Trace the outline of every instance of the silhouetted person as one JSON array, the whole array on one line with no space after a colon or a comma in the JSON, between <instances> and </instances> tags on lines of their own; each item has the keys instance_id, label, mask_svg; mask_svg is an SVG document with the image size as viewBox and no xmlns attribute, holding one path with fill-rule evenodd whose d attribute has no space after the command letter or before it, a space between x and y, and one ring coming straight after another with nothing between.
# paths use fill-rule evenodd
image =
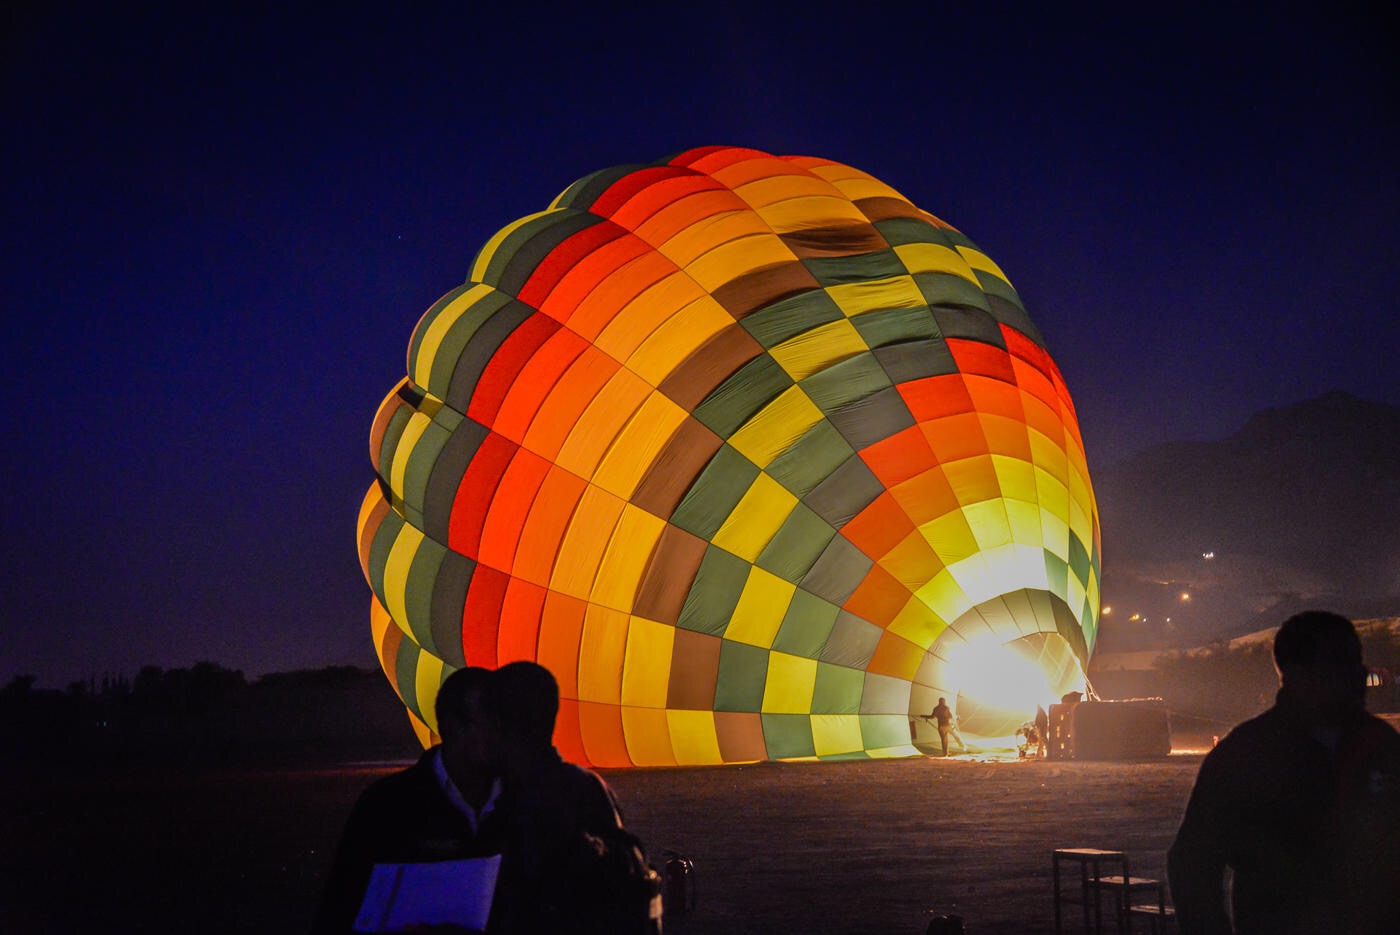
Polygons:
<instances>
[{"instance_id":1,"label":"silhouetted person","mask_svg":"<svg viewBox=\"0 0 1400 935\"><path fill-rule=\"evenodd\" d=\"M502 790L481 710L482 698L493 673L483 668L466 668L453 673L442 685L434 705L441 742L425 751L415 765L376 782L363 793L352 810L330 872L314 929L317 934L351 932L375 864L426 863L500 853L500 837L485 828Z\"/></svg>"},{"instance_id":2,"label":"silhouetted person","mask_svg":"<svg viewBox=\"0 0 1400 935\"><path fill-rule=\"evenodd\" d=\"M1041 758L1046 756L1049 732L1049 715L1043 706L1038 704L1036 710L1034 721L1037 737L1037 756Z\"/></svg>"},{"instance_id":3,"label":"silhouetted person","mask_svg":"<svg viewBox=\"0 0 1400 935\"><path fill-rule=\"evenodd\" d=\"M503 787L498 814L503 834L503 861L488 931L496 935L545 932L622 933L634 930L635 914L625 924L612 915L619 893L606 891L617 884L617 864L633 856L635 868L645 872L645 863L634 839L625 832L613 796L603 781L591 771L563 761L551 743L559 702L557 682L548 670L532 662L515 662L496 670L482 701L499 753Z\"/></svg>"},{"instance_id":4,"label":"silhouetted person","mask_svg":"<svg viewBox=\"0 0 1400 935\"><path fill-rule=\"evenodd\" d=\"M1235 728L1205 757L1168 860L1169 878L1182 935L1226 933L1281 935L1394 933L1400 916L1400 734L1364 710L1364 670L1360 641L1350 621L1335 614L1311 611L1287 619L1274 638L1274 660L1282 682L1273 708ZM1233 871L1232 893L1227 896L1222 886L1227 868Z\"/></svg>"},{"instance_id":5,"label":"silhouetted person","mask_svg":"<svg viewBox=\"0 0 1400 935\"><path fill-rule=\"evenodd\" d=\"M953 730L954 716L944 697L939 697L938 703L926 718L934 720L941 742L943 756L948 756L948 745L949 735Z\"/></svg>"}]
</instances>

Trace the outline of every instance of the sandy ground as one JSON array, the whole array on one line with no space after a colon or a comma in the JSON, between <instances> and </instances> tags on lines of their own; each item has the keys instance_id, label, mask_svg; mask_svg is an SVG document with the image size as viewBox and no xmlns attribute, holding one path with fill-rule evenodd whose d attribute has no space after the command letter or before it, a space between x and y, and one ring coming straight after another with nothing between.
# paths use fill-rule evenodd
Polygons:
<instances>
[{"instance_id":1,"label":"sandy ground","mask_svg":"<svg viewBox=\"0 0 1400 935\"><path fill-rule=\"evenodd\" d=\"M923 933L929 916L952 912L965 917L968 933L1029 933L1054 931L1050 852L1057 847L1094 847L1126 851L1135 874L1162 878L1165 854L1199 764L1199 756L1182 755L1152 762L1106 763L991 762L962 758L816 764L771 764L722 770L678 770L665 774L618 774L610 777L636 831L656 850L674 849L695 861L699 900L693 915L667 919L668 930L676 933L841 932Z\"/></svg>"},{"instance_id":2,"label":"sandy ground","mask_svg":"<svg viewBox=\"0 0 1400 935\"><path fill-rule=\"evenodd\" d=\"M1054 847L1085 846L1125 850L1137 874L1161 877L1165 853L1201 757L1189 754L1131 763L997 761L966 757L609 772L607 776L653 859L672 849L694 860L698 895L697 910L665 921L669 933L923 933L931 914L961 913L971 934L1053 932L1050 853ZM305 932L342 822L359 790L387 768L223 772L165 771L82 777L5 777L0 822L0 933L54 932Z\"/></svg>"}]
</instances>

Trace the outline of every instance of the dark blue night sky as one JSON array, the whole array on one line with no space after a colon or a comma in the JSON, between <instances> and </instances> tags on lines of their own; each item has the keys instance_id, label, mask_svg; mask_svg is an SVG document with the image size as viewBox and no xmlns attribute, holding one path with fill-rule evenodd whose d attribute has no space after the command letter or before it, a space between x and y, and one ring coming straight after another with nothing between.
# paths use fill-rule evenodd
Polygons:
<instances>
[{"instance_id":1,"label":"dark blue night sky","mask_svg":"<svg viewBox=\"0 0 1400 935\"><path fill-rule=\"evenodd\" d=\"M3 105L5 413L1 682L26 671L52 687L80 677L213 660L249 673L334 664L375 665L353 535L358 503L373 477L366 440L376 405L403 372L406 342L421 311L464 278L477 248L504 223L541 209L576 177L714 142L834 158L872 173L973 238L1014 281L1074 392L1093 469L1163 440L1226 436L1256 410L1338 390L1400 404L1395 256L1400 232L1397 113L1391 38L1359 5L1170 5L1153 14L1079 5L797 4L386 4L21 4L5 13Z\"/></svg>"}]
</instances>

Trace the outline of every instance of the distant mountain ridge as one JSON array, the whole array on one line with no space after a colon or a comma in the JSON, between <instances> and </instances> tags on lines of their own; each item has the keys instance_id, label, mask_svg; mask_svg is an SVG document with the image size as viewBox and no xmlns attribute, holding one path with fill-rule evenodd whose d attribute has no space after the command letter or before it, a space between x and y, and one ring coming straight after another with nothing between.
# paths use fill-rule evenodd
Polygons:
<instances>
[{"instance_id":1,"label":"distant mountain ridge","mask_svg":"<svg viewBox=\"0 0 1400 935\"><path fill-rule=\"evenodd\" d=\"M1238 432L1220 441L1171 443L1151 448L1124 462L1094 472L1104 539L1104 604L1110 607L1103 638L1110 642L1183 644L1192 640L1226 637L1277 624L1285 614L1306 606L1326 606L1358 617L1400 613L1400 408L1335 391L1312 400L1257 412ZM1122 622L1119 612L1147 617L1135 627Z\"/></svg>"}]
</instances>

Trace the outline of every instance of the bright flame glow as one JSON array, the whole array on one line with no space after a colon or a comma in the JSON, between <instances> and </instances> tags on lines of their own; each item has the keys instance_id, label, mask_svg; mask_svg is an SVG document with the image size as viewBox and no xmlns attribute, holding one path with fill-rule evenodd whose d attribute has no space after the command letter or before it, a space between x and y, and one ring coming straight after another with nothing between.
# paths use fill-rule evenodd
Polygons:
<instances>
[{"instance_id":1,"label":"bright flame glow","mask_svg":"<svg viewBox=\"0 0 1400 935\"><path fill-rule=\"evenodd\" d=\"M948 661L950 669L958 680L960 693L979 704L1017 714L1028 720L1033 716L1037 706L1053 701L1056 697L1046 672L1032 660L1001 643L993 641L982 641L967 645L949 654Z\"/></svg>"}]
</instances>

